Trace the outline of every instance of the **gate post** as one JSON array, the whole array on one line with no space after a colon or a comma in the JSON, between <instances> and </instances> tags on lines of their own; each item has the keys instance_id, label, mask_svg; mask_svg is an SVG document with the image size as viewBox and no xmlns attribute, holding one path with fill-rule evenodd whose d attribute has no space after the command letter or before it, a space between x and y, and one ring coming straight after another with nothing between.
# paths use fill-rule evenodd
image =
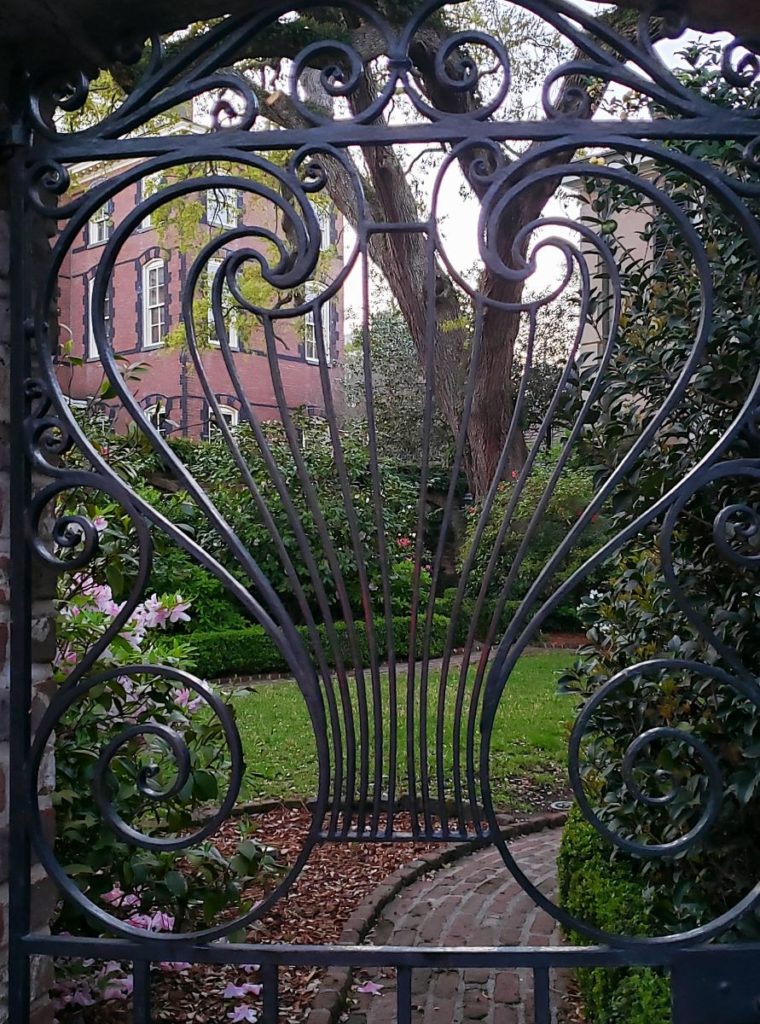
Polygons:
<instances>
[{"instance_id":1,"label":"gate post","mask_svg":"<svg viewBox=\"0 0 760 1024\"><path fill-rule=\"evenodd\" d=\"M52 663L55 653L54 605L55 579L49 572L31 571L23 556L23 534L19 529L25 515L20 484L29 477L28 463L21 456L23 390L18 392L32 357L20 348L17 321L23 298L16 293L21 279L20 237L12 232L14 200L19 210L23 201L12 193L13 159L7 159L7 153L0 155L0 1021L19 1020L20 1024L46 1024L54 1018L49 996L52 979L52 961L44 957L33 957L28 970L19 950L14 958L12 948L24 930L18 908L28 907L28 927L43 930L47 929L55 902L54 888L40 864L34 863L19 836L24 817L23 806L10 809L24 791L24 772L20 771L19 756L26 760L28 735L43 714L52 693ZM54 762L52 756L43 773L39 801L50 832L55 827L52 794L54 783ZM28 220L28 252L36 254L31 264L43 271L45 251L50 251L42 224ZM19 650L24 623L18 621L19 598L29 601L32 625L29 653ZM14 77L6 64L7 77L0 81L0 109L11 107L8 87ZM9 786L11 760L21 783ZM9 137L4 125L0 122L0 137ZM25 722L18 715L24 705L27 713ZM21 896L18 889L28 887L28 895ZM26 590L26 596L14 593L19 589Z\"/></svg>"}]
</instances>

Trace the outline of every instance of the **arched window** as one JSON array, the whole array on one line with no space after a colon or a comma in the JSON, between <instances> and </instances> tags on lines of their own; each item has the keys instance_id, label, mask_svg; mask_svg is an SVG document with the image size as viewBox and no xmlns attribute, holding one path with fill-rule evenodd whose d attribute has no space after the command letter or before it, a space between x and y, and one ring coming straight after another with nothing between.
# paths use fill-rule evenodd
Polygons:
<instances>
[{"instance_id":1,"label":"arched window","mask_svg":"<svg viewBox=\"0 0 760 1024\"><path fill-rule=\"evenodd\" d=\"M167 323L166 268L164 260L155 258L143 267L143 348L158 347L163 344Z\"/></svg>"},{"instance_id":2,"label":"arched window","mask_svg":"<svg viewBox=\"0 0 760 1024\"><path fill-rule=\"evenodd\" d=\"M239 411L233 407L221 404L219 407L219 414L228 427L235 429L239 424ZM221 435L221 429L214 411L210 407L208 411L207 428L206 432L209 440Z\"/></svg>"},{"instance_id":3,"label":"arched window","mask_svg":"<svg viewBox=\"0 0 760 1024\"><path fill-rule=\"evenodd\" d=\"M145 415L148 420L161 434L166 434L168 425L166 406L160 402L145 408Z\"/></svg>"}]
</instances>

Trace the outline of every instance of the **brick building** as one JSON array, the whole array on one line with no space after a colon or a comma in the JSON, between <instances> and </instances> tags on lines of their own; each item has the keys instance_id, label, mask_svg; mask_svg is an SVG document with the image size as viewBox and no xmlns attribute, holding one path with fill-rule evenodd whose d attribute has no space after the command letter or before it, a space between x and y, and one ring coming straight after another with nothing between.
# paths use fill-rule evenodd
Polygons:
<instances>
[{"instance_id":1,"label":"brick building","mask_svg":"<svg viewBox=\"0 0 760 1024\"><path fill-rule=\"evenodd\" d=\"M148 365L145 373L129 386L143 410L169 434L207 438L216 424L181 330L181 309L188 272L200 248L216 235L239 226L265 227L282 236L280 212L250 194L216 187L173 201L194 205L183 211L198 219L195 240L189 251L171 243L172 229L158 229L155 215L146 217L128 237L117 257L108 284L104 321L108 340L116 354ZM71 352L84 363L60 368L61 386L75 405L96 396L104 375L93 331L91 305L95 275L105 247L117 224L162 183L146 180L124 188L92 217L72 247L60 274L59 315L61 341L71 340ZM262 322L253 314L239 310L225 286L223 297L225 319L239 383L238 392L226 367L210 307L211 280L222 259L211 259L199 289L201 314L193 315L204 372L228 423L237 424L242 406L238 394L242 391L260 420L280 419ZM320 378L316 317L321 309L322 335L333 381L337 384L336 366L343 350L341 298L337 296L301 317L275 320L277 363L286 406L320 415L325 407ZM310 282L287 303L315 297L342 266L342 221L327 207L315 207L322 231L319 282ZM82 188L102 181L102 171L97 167L80 171ZM108 410L118 429L127 425L126 413L115 406ZM252 245L251 237L232 240L223 253Z\"/></svg>"}]
</instances>

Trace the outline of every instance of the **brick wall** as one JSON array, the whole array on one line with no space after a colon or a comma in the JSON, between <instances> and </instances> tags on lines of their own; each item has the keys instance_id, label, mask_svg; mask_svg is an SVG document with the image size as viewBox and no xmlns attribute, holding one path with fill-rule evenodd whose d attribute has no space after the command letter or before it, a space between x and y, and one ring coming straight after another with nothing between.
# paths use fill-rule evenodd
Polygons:
<instances>
[{"instance_id":1,"label":"brick wall","mask_svg":"<svg viewBox=\"0 0 760 1024\"><path fill-rule=\"evenodd\" d=\"M182 303L187 275L196 253L182 254L151 227L132 230L119 251L108 284L113 349L131 361L147 363L149 370L139 381L130 383L131 391L144 407L152 406L158 396L176 432L199 437L208 418L208 408L199 377L186 353L178 347L146 348L143 333L143 266L155 257L164 259L167 273L167 331L172 331L182 322ZM105 243L92 243L86 226L71 246L59 276L59 310L62 340L72 339L74 356L86 357L90 329L89 290L105 248ZM288 409L310 406L323 412L324 403L318 366L306 360L300 320L281 319L276 322L278 365ZM234 360L245 396L261 420L279 419L263 329L254 315L246 314L239 330L241 349ZM205 348L201 354L203 370L218 401L239 409L240 405L220 350ZM98 357L61 373L62 388L74 399L85 399L95 395L104 375ZM109 201L109 209L113 224L117 227L140 200L140 186L128 185ZM332 299L331 349L334 379L343 354L342 321L342 296ZM266 204L248 199L241 211L241 222L276 230L278 224ZM189 363L183 406L182 359ZM226 251L252 244L251 238L231 242ZM205 242L212 234L200 221L199 236ZM339 249L342 245L342 220L335 225ZM198 203L202 193L186 197L188 202ZM118 412L120 426L127 426L127 417ZM337 274L342 262L337 258L331 273Z\"/></svg>"}]
</instances>

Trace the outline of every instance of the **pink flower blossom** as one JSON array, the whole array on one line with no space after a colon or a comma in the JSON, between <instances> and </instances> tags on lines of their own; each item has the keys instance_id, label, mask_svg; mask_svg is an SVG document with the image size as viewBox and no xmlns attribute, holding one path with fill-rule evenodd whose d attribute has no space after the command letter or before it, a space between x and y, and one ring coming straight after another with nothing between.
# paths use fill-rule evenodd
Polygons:
<instances>
[{"instance_id":1,"label":"pink flower blossom","mask_svg":"<svg viewBox=\"0 0 760 1024\"><path fill-rule=\"evenodd\" d=\"M227 985L223 993L223 998L228 999L244 997L251 994L258 996L262 990L262 986L258 984L248 983L238 986L230 982Z\"/></svg>"},{"instance_id":2,"label":"pink flower blossom","mask_svg":"<svg viewBox=\"0 0 760 1024\"><path fill-rule=\"evenodd\" d=\"M102 516L97 516L92 521L93 525L100 535L108 526L108 521Z\"/></svg>"},{"instance_id":3,"label":"pink flower blossom","mask_svg":"<svg viewBox=\"0 0 760 1024\"><path fill-rule=\"evenodd\" d=\"M158 911L152 915L148 914L137 914L130 916L127 920L128 923L137 928L152 931L172 931L176 920L173 916L162 911Z\"/></svg>"},{"instance_id":4,"label":"pink flower blossom","mask_svg":"<svg viewBox=\"0 0 760 1024\"><path fill-rule=\"evenodd\" d=\"M162 962L158 965L160 969L165 972L179 972L192 967L192 964L188 962Z\"/></svg>"},{"instance_id":5,"label":"pink flower blossom","mask_svg":"<svg viewBox=\"0 0 760 1024\"><path fill-rule=\"evenodd\" d=\"M190 602L184 602L176 595L177 602L169 611L169 622L174 623L182 621L190 621L190 616L186 612L191 606Z\"/></svg>"},{"instance_id":6,"label":"pink flower blossom","mask_svg":"<svg viewBox=\"0 0 760 1024\"><path fill-rule=\"evenodd\" d=\"M410 537L399 537L396 542L398 546L403 549L408 549L412 543Z\"/></svg>"},{"instance_id":7,"label":"pink flower blossom","mask_svg":"<svg viewBox=\"0 0 760 1024\"><path fill-rule=\"evenodd\" d=\"M95 1001L89 988L83 986L76 989L70 997L68 1002L84 1007L94 1005Z\"/></svg>"},{"instance_id":8,"label":"pink flower blossom","mask_svg":"<svg viewBox=\"0 0 760 1024\"><path fill-rule=\"evenodd\" d=\"M157 931L172 931L175 923L175 917L165 912L159 911L153 915L152 922L152 930Z\"/></svg>"},{"instance_id":9,"label":"pink flower blossom","mask_svg":"<svg viewBox=\"0 0 760 1024\"><path fill-rule=\"evenodd\" d=\"M194 711L203 703L203 699L198 695L194 695L194 692L188 688L184 688L178 692L176 700L177 704L181 707L185 707L190 712Z\"/></svg>"},{"instance_id":10,"label":"pink flower blossom","mask_svg":"<svg viewBox=\"0 0 760 1024\"><path fill-rule=\"evenodd\" d=\"M132 893L124 893L118 883L107 893L103 894L102 899L107 903L115 905L119 907L134 907L140 905L140 898L136 895Z\"/></svg>"},{"instance_id":11,"label":"pink flower blossom","mask_svg":"<svg viewBox=\"0 0 760 1024\"><path fill-rule=\"evenodd\" d=\"M254 1008L244 1004L241 1004L234 1008L227 1016L234 1024L239 1024L239 1022L245 1022L245 1024L256 1024L258 1016Z\"/></svg>"},{"instance_id":12,"label":"pink flower blossom","mask_svg":"<svg viewBox=\"0 0 760 1024\"><path fill-rule=\"evenodd\" d=\"M373 995L374 996L380 996L384 985L371 981L366 981L361 985L356 987L356 991L360 993Z\"/></svg>"},{"instance_id":13,"label":"pink flower blossom","mask_svg":"<svg viewBox=\"0 0 760 1024\"><path fill-rule=\"evenodd\" d=\"M121 983L114 983L116 984L111 984L103 991L103 1000L124 1000L130 994Z\"/></svg>"}]
</instances>

